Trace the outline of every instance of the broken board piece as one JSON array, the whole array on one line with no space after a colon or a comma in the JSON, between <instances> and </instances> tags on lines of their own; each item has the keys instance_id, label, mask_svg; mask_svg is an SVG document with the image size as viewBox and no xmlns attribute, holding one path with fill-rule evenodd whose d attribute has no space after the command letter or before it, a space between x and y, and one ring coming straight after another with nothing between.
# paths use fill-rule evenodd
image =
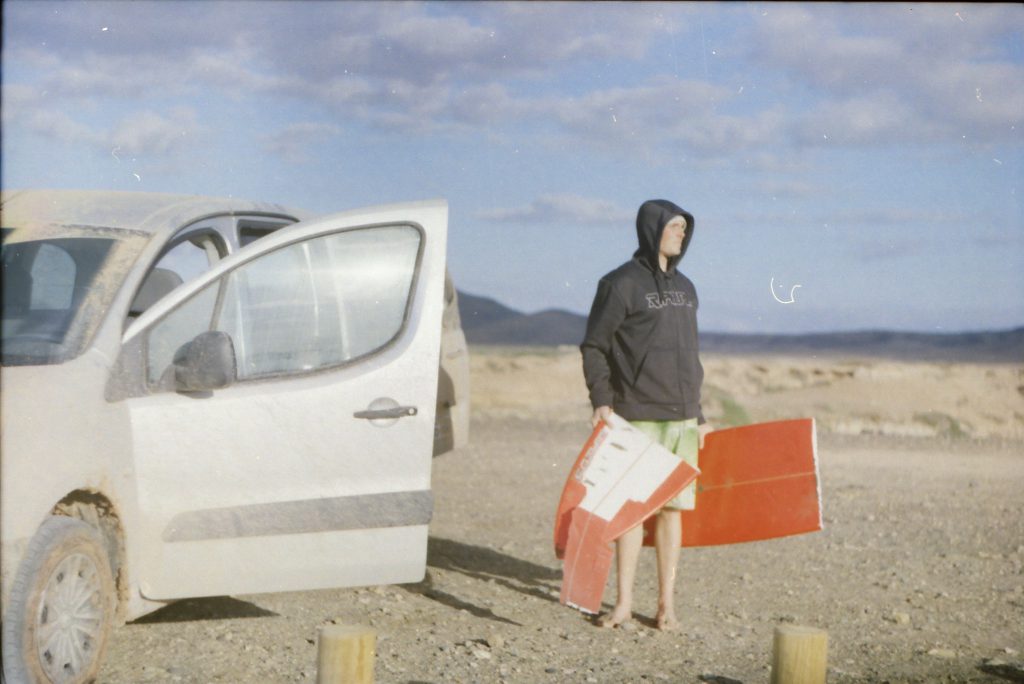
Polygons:
<instances>
[{"instance_id":1,"label":"broken board piece","mask_svg":"<svg viewBox=\"0 0 1024 684\"><path fill-rule=\"evenodd\" d=\"M556 555L564 561L561 603L595 614L599 610L613 555L610 543L654 513L695 478L700 472L613 413L607 421L598 424L574 463L562 493L556 515L555 540Z\"/></svg>"}]
</instances>

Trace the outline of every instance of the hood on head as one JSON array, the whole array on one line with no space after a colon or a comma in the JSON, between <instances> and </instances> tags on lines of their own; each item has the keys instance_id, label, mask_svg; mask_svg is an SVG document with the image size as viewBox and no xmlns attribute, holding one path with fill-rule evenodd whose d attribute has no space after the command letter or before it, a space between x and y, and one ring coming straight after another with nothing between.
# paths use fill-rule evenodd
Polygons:
<instances>
[{"instance_id":1,"label":"hood on head","mask_svg":"<svg viewBox=\"0 0 1024 684\"><path fill-rule=\"evenodd\" d=\"M639 246L634 255L647 263L654 272L659 270L659 248L664 226L676 216L683 216L688 224L680 255L669 259L667 272L671 272L684 256L693 235L694 227L694 219L691 214L672 202L665 200L648 200L642 204L638 211L636 222L636 228Z\"/></svg>"}]
</instances>

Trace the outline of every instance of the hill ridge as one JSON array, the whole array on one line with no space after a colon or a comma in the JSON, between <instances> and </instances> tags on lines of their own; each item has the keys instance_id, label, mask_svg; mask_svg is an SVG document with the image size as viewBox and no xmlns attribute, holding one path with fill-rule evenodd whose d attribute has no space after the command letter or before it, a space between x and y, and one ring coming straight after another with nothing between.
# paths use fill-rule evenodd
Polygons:
<instances>
[{"instance_id":1,"label":"hill ridge","mask_svg":"<svg viewBox=\"0 0 1024 684\"><path fill-rule=\"evenodd\" d=\"M1024 326L1007 330L958 332L906 332L881 328L852 331L772 334L764 333L726 333L709 331L700 333L701 350L705 352L726 354L813 355L837 355L874 356L908 360L1017 363L1024 362ZM538 346L578 345L585 334L586 316L553 307L530 314L518 311L491 298L459 291L459 314L469 344L488 345Z\"/></svg>"}]
</instances>

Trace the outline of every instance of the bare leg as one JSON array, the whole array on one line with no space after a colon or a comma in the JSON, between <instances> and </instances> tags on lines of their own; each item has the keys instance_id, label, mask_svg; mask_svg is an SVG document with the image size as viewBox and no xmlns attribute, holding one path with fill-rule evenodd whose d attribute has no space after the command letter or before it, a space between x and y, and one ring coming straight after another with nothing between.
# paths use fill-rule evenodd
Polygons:
<instances>
[{"instance_id":1,"label":"bare leg","mask_svg":"<svg viewBox=\"0 0 1024 684\"><path fill-rule=\"evenodd\" d=\"M664 509L657 514L655 533L655 543L657 558L659 585L659 597L657 623L659 629L669 631L676 629L679 625L674 609L674 589L678 559L680 554L681 524L681 517L678 510Z\"/></svg>"},{"instance_id":2,"label":"bare leg","mask_svg":"<svg viewBox=\"0 0 1024 684\"><path fill-rule=\"evenodd\" d=\"M624 534L616 541L617 556L616 558L618 595L616 604L612 612L599 620L599 624L603 627L615 627L628 621L631 617L632 594L636 570L643 539L643 525L638 525Z\"/></svg>"}]
</instances>

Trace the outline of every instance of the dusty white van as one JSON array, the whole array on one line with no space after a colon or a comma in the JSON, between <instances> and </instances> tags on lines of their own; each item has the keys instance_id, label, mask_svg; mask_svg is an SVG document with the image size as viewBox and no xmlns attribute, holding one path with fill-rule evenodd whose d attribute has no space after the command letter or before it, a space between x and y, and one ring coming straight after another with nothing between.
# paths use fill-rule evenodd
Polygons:
<instances>
[{"instance_id":1,"label":"dusty white van","mask_svg":"<svg viewBox=\"0 0 1024 684\"><path fill-rule=\"evenodd\" d=\"M3 654L6 682L82 682L96 676L111 626L185 597L281 591L417 581L424 575L428 525L432 514L431 457L466 439L468 419L466 347L445 266L447 205L438 201L369 208L318 218L275 205L226 199L137 193L26 191L3 193L0 208L3 235L2 388L0 392Z\"/></svg>"}]
</instances>

